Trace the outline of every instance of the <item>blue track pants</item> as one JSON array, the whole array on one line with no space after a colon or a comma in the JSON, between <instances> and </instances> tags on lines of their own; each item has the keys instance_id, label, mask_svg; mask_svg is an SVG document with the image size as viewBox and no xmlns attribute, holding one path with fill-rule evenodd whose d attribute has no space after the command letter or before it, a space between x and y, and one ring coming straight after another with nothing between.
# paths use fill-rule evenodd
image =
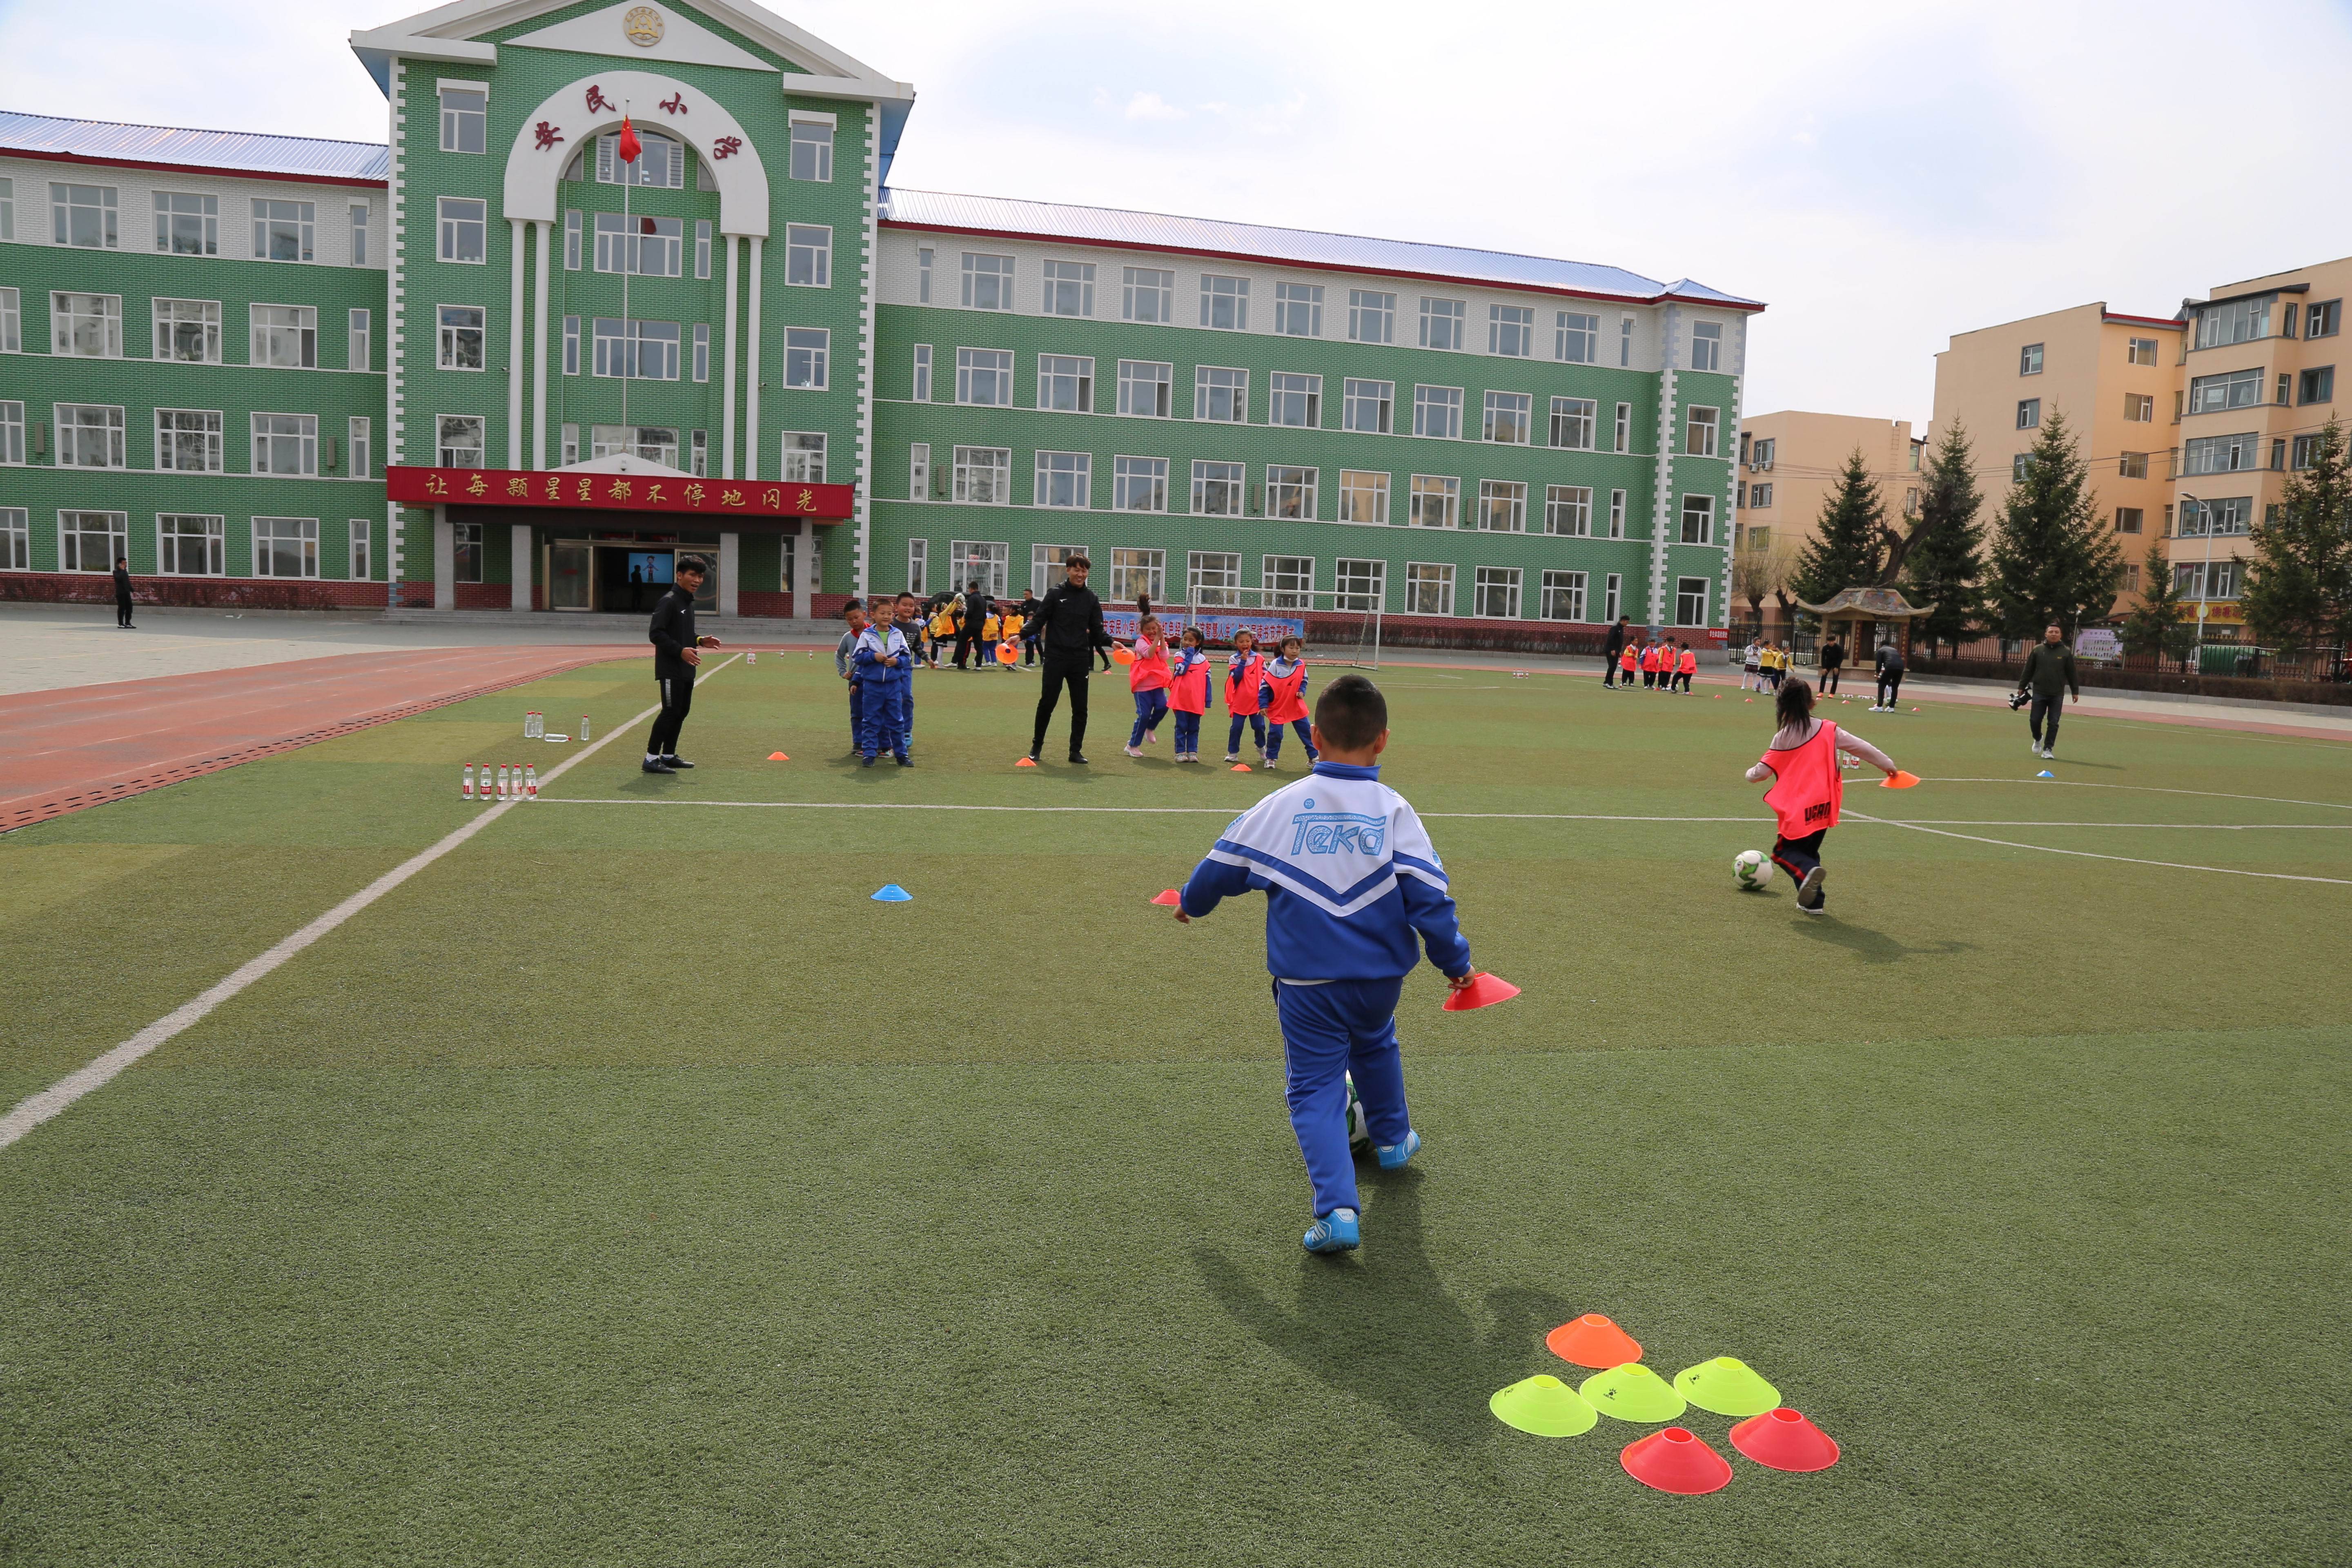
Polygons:
<instances>
[{"instance_id":1,"label":"blue track pants","mask_svg":"<svg viewBox=\"0 0 2352 1568\"><path fill-rule=\"evenodd\" d=\"M887 750L902 758L907 755L898 690L895 683L884 679L865 683L859 749L869 759Z\"/></svg>"},{"instance_id":2,"label":"blue track pants","mask_svg":"<svg viewBox=\"0 0 2352 1568\"><path fill-rule=\"evenodd\" d=\"M1291 728L1297 734L1311 763L1319 755L1312 743L1310 723L1303 719L1291 721ZM1278 759L1283 735L1281 725L1269 723L1265 754L1269 762Z\"/></svg>"},{"instance_id":3,"label":"blue track pants","mask_svg":"<svg viewBox=\"0 0 2352 1568\"><path fill-rule=\"evenodd\" d=\"M1154 731L1168 712L1167 689L1161 688L1132 692L1137 715L1128 743L1129 747L1140 747L1148 731Z\"/></svg>"},{"instance_id":4,"label":"blue track pants","mask_svg":"<svg viewBox=\"0 0 2352 1568\"><path fill-rule=\"evenodd\" d=\"M1320 1217L1339 1207L1360 1207L1347 1129L1345 1076L1351 1075L1376 1145L1402 1143L1410 1128L1394 1016L1403 978L1335 982L1316 985L1274 984L1286 1055L1286 1093L1292 1124L1314 1188L1314 1213Z\"/></svg>"},{"instance_id":5,"label":"blue track pants","mask_svg":"<svg viewBox=\"0 0 2352 1568\"><path fill-rule=\"evenodd\" d=\"M1174 749L1180 755L1198 752L1202 714L1182 710L1174 710Z\"/></svg>"}]
</instances>

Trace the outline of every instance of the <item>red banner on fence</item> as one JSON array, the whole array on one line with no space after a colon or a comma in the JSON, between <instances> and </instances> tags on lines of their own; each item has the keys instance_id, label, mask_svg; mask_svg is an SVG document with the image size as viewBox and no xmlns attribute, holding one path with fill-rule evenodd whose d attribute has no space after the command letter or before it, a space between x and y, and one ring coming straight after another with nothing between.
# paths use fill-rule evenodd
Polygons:
<instances>
[{"instance_id":1,"label":"red banner on fence","mask_svg":"<svg viewBox=\"0 0 2352 1568\"><path fill-rule=\"evenodd\" d=\"M528 471L393 466L385 470L389 498L411 505L466 505L609 510L840 521L854 515L854 486L766 480L713 479L631 474Z\"/></svg>"}]
</instances>

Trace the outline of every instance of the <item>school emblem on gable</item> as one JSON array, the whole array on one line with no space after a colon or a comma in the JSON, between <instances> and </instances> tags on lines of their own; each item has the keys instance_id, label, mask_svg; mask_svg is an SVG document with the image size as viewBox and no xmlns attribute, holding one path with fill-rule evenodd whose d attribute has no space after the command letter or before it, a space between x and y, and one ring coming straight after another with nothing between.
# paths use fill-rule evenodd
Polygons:
<instances>
[{"instance_id":1,"label":"school emblem on gable","mask_svg":"<svg viewBox=\"0 0 2352 1568\"><path fill-rule=\"evenodd\" d=\"M648 5L637 5L626 12L623 19L623 29L629 41L641 47L650 47L658 43L664 36L664 21L657 10Z\"/></svg>"}]
</instances>

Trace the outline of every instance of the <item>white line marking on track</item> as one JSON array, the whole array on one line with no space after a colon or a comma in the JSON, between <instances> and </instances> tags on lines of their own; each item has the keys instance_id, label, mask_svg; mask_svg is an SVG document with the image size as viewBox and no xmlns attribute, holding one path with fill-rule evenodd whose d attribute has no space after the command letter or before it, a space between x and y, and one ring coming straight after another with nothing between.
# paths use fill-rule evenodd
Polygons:
<instances>
[{"instance_id":1,"label":"white line marking on track","mask_svg":"<svg viewBox=\"0 0 2352 1568\"><path fill-rule=\"evenodd\" d=\"M522 802L509 800L494 805L336 905L183 1005L51 1086L22 1100L0 1119L0 1148L5 1148L92 1092L419 873L478 835ZM660 710L656 703L552 768L541 782L542 787ZM713 676L734 660L730 658L708 672Z\"/></svg>"},{"instance_id":2,"label":"white line marking on track","mask_svg":"<svg viewBox=\"0 0 2352 1568\"><path fill-rule=\"evenodd\" d=\"M565 797L553 804L644 806L703 806L730 808L884 810L1066 815L1079 814L1131 815L1213 815L1232 819L1248 807L1045 806L880 802L753 801L609 797ZM1423 818L1582 821L1651 823L1760 823L1774 819L1753 816L1708 816L1683 817L1573 814L1420 813Z\"/></svg>"},{"instance_id":3,"label":"white line marking on track","mask_svg":"<svg viewBox=\"0 0 2352 1568\"><path fill-rule=\"evenodd\" d=\"M2352 804L2162 787L2108 784L2093 781L2004 777L1991 778L1945 777L1922 781L1941 784L1986 784L2087 788L2140 793L2151 793L2303 805L2352 812Z\"/></svg>"},{"instance_id":4,"label":"white line marking on track","mask_svg":"<svg viewBox=\"0 0 2352 1568\"><path fill-rule=\"evenodd\" d=\"M2176 863L2008 841L1923 826L1918 823L1873 817L1860 813L1848 813L1853 820L1904 828L1949 838L2078 858L2095 858L2167 868L2185 869L2252 878L2322 883L2352 887L2352 879Z\"/></svg>"}]
</instances>

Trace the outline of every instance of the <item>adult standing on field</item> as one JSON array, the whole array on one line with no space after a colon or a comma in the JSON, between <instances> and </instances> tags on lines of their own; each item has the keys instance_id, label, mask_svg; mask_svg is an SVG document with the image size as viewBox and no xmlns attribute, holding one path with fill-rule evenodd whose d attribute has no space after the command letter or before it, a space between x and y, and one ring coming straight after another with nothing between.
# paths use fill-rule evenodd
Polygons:
<instances>
[{"instance_id":1,"label":"adult standing on field","mask_svg":"<svg viewBox=\"0 0 2352 1568\"><path fill-rule=\"evenodd\" d=\"M1071 721L1068 759L1073 764L1086 765L1083 743L1087 717L1087 682L1096 652L1111 648L1099 598L1087 585L1091 562L1082 554L1073 554L1066 563L1066 582L1050 589L1039 605L1036 619L1044 674L1029 757L1036 762L1064 685L1070 693Z\"/></svg>"},{"instance_id":2,"label":"adult standing on field","mask_svg":"<svg viewBox=\"0 0 2352 1568\"><path fill-rule=\"evenodd\" d=\"M1897 711L1900 684L1906 667L1900 647L1893 639L1879 643L1874 655L1876 665L1876 690L1872 711Z\"/></svg>"},{"instance_id":3,"label":"adult standing on field","mask_svg":"<svg viewBox=\"0 0 2352 1568\"><path fill-rule=\"evenodd\" d=\"M1604 667L1604 687L1614 687L1618 667L1618 662L1629 634L1629 618L1622 615L1609 629L1605 637L1602 653Z\"/></svg>"},{"instance_id":4,"label":"adult standing on field","mask_svg":"<svg viewBox=\"0 0 2352 1568\"><path fill-rule=\"evenodd\" d=\"M2029 723L2032 748L2042 759L2053 758L2065 692L2080 701L2079 681L2073 650L2064 645L2062 626L2054 624L2046 626L2043 641L2028 652L2018 688L2021 696L2031 694Z\"/></svg>"},{"instance_id":5,"label":"adult standing on field","mask_svg":"<svg viewBox=\"0 0 2352 1568\"><path fill-rule=\"evenodd\" d=\"M1821 690L1822 694L1836 694L1839 690L1839 682L1847 650L1832 631L1820 647L1818 657L1822 679Z\"/></svg>"},{"instance_id":6,"label":"adult standing on field","mask_svg":"<svg viewBox=\"0 0 2352 1568\"><path fill-rule=\"evenodd\" d=\"M695 672L702 648L719 647L719 637L697 634L694 600L708 574L709 563L702 555L688 553L677 557L672 585L657 603L650 619L648 637L655 649L655 669L661 706L648 739L642 770L647 773L670 773L695 766L677 753L678 736L690 707Z\"/></svg>"},{"instance_id":7,"label":"adult standing on field","mask_svg":"<svg viewBox=\"0 0 2352 1568\"><path fill-rule=\"evenodd\" d=\"M132 629L133 587L126 556L118 556L112 570L112 582L117 610L119 628Z\"/></svg>"},{"instance_id":8,"label":"adult standing on field","mask_svg":"<svg viewBox=\"0 0 2352 1568\"><path fill-rule=\"evenodd\" d=\"M985 622L992 611L992 602L977 580L969 583L964 597L964 607L958 633L954 656L954 667L960 670L967 668L967 657L982 639Z\"/></svg>"}]
</instances>

